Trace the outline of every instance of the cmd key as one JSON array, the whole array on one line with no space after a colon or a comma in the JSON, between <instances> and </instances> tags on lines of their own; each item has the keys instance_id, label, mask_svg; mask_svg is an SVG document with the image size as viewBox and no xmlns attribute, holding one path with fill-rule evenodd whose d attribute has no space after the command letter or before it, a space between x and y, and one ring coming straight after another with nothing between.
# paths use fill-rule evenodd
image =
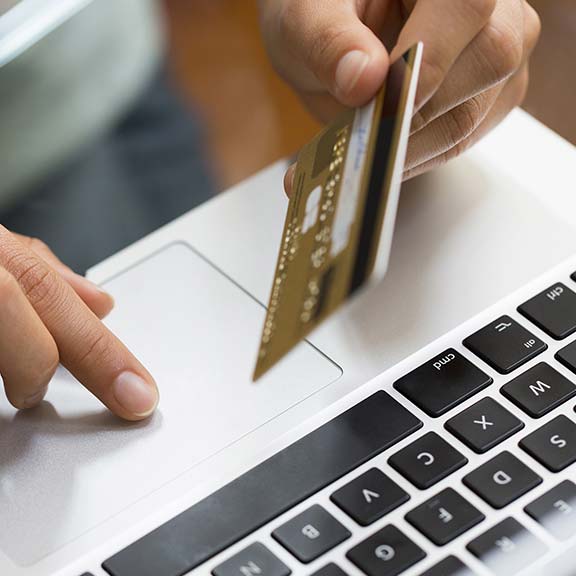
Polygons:
<instances>
[{"instance_id":1,"label":"cmd key","mask_svg":"<svg viewBox=\"0 0 576 576\"><path fill-rule=\"evenodd\" d=\"M432 417L440 416L478 392L492 383L492 379L454 349L451 348L430 360L395 382L394 387L422 410Z\"/></svg>"},{"instance_id":2,"label":"cmd key","mask_svg":"<svg viewBox=\"0 0 576 576\"><path fill-rule=\"evenodd\" d=\"M464 345L488 364L502 374L508 374L534 357L546 350L547 345L509 316L504 315L464 340Z\"/></svg>"}]
</instances>

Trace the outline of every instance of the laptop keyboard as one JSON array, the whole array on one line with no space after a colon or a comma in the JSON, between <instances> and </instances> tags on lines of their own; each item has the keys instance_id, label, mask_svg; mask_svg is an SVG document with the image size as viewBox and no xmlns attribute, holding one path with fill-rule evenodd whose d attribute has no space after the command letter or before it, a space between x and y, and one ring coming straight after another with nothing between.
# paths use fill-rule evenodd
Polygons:
<instances>
[{"instance_id":1,"label":"laptop keyboard","mask_svg":"<svg viewBox=\"0 0 576 576\"><path fill-rule=\"evenodd\" d=\"M286 576L290 574L321 576L431 576L512 575L521 573L576 537L576 474L576 416L573 405L576 394L576 341L567 341L576 331L576 273L547 288L513 309L502 310L492 322L467 335L394 381L393 390L380 389L105 561L101 567L112 576L183 576L195 569L214 576Z\"/></svg>"}]
</instances>

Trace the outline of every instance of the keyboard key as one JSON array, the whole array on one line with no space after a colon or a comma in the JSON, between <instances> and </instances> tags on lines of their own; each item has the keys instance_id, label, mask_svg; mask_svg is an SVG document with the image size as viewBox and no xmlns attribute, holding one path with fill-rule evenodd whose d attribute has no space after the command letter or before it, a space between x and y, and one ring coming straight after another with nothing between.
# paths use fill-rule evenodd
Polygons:
<instances>
[{"instance_id":1,"label":"keyboard key","mask_svg":"<svg viewBox=\"0 0 576 576\"><path fill-rule=\"evenodd\" d=\"M405 517L407 521L420 531L436 545L441 546L450 542L483 520L485 516L453 489L447 488L408 513Z\"/></svg>"},{"instance_id":2,"label":"keyboard key","mask_svg":"<svg viewBox=\"0 0 576 576\"><path fill-rule=\"evenodd\" d=\"M492 528L472 541L467 546L468 550L485 564L497 576L514 576L544 555L547 550L546 546L529 531L522 526L516 519L508 517Z\"/></svg>"},{"instance_id":3,"label":"keyboard key","mask_svg":"<svg viewBox=\"0 0 576 576\"><path fill-rule=\"evenodd\" d=\"M515 433L524 427L524 423L490 397L486 397L455 416L445 423L445 427L458 438L477 453L484 453Z\"/></svg>"},{"instance_id":4,"label":"keyboard key","mask_svg":"<svg viewBox=\"0 0 576 576\"><path fill-rule=\"evenodd\" d=\"M240 576L244 574L256 574L259 576L290 576L291 570L275 556L262 544L257 542L249 546L238 553L215 568L212 572L213 576Z\"/></svg>"},{"instance_id":5,"label":"keyboard key","mask_svg":"<svg viewBox=\"0 0 576 576\"><path fill-rule=\"evenodd\" d=\"M539 418L557 407L576 394L576 386L569 380L546 363L539 363L514 379L500 389L502 394L531 416L535 418Z\"/></svg>"},{"instance_id":6,"label":"keyboard key","mask_svg":"<svg viewBox=\"0 0 576 576\"><path fill-rule=\"evenodd\" d=\"M339 567L335 563L330 563L314 573L310 576L347 576L347 574Z\"/></svg>"},{"instance_id":7,"label":"keyboard key","mask_svg":"<svg viewBox=\"0 0 576 576\"><path fill-rule=\"evenodd\" d=\"M485 463L475 470L464 477L462 482L494 508L500 509L517 499L541 483L542 479L527 466L509 452L505 451Z\"/></svg>"},{"instance_id":8,"label":"keyboard key","mask_svg":"<svg viewBox=\"0 0 576 576\"><path fill-rule=\"evenodd\" d=\"M555 358L570 370L576 374L576 340L570 344L557 352Z\"/></svg>"},{"instance_id":9,"label":"keyboard key","mask_svg":"<svg viewBox=\"0 0 576 576\"><path fill-rule=\"evenodd\" d=\"M159 576L179 576L191 570L281 514L420 428L422 423L388 394L381 391L374 394L244 474L104 562L103 567L111 576Z\"/></svg>"},{"instance_id":10,"label":"keyboard key","mask_svg":"<svg viewBox=\"0 0 576 576\"><path fill-rule=\"evenodd\" d=\"M571 480L565 480L547 492L530 504L524 508L525 512L544 527L546 530L559 540L568 540L576 535L576 486Z\"/></svg>"},{"instance_id":11,"label":"keyboard key","mask_svg":"<svg viewBox=\"0 0 576 576\"><path fill-rule=\"evenodd\" d=\"M468 461L463 455L437 434L430 431L388 459L389 464L402 474L416 486L421 489L429 488L453 472L465 465Z\"/></svg>"},{"instance_id":12,"label":"keyboard key","mask_svg":"<svg viewBox=\"0 0 576 576\"><path fill-rule=\"evenodd\" d=\"M422 576L474 576L474 573L461 560L452 555L445 558L441 561L430 568L425 572L420 575Z\"/></svg>"},{"instance_id":13,"label":"keyboard key","mask_svg":"<svg viewBox=\"0 0 576 576\"><path fill-rule=\"evenodd\" d=\"M414 543L395 527L391 525L387 525L375 534L362 542L347 553L347 558L368 576L396 576L415 564L426 556L423 550Z\"/></svg>"},{"instance_id":14,"label":"keyboard key","mask_svg":"<svg viewBox=\"0 0 576 576\"><path fill-rule=\"evenodd\" d=\"M314 505L309 508L275 530L272 534L274 538L303 563L309 563L350 537L351 533L331 515L319 505Z\"/></svg>"},{"instance_id":15,"label":"keyboard key","mask_svg":"<svg viewBox=\"0 0 576 576\"><path fill-rule=\"evenodd\" d=\"M559 472L576 461L576 424L564 415L560 415L526 437L520 442L520 446L533 457L552 472Z\"/></svg>"},{"instance_id":16,"label":"keyboard key","mask_svg":"<svg viewBox=\"0 0 576 576\"><path fill-rule=\"evenodd\" d=\"M338 490L331 496L331 500L362 526L367 526L409 500L409 495L394 482L378 469L372 468Z\"/></svg>"},{"instance_id":17,"label":"keyboard key","mask_svg":"<svg viewBox=\"0 0 576 576\"><path fill-rule=\"evenodd\" d=\"M576 331L576 294L562 283L557 283L520 306L518 311L536 325L552 337L558 340L565 338Z\"/></svg>"},{"instance_id":18,"label":"keyboard key","mask_svg":"<svg viewBox=\"0 0 576 576\"><path fill-rule=\"evenodd\" d=\"M492 379L454 349L449 349L417 368L394 383L394 387L422 410L432 417L440 416L492 383Z\"/></svg>"},{"instance_id":19,"label":"keyboard key","mask_svg":"<svg viewBox=\"0 0 576 576\"><path fill-rule=\"evenodd\" d=\"M500 373L507 374L547 349L547 345L510 317L505 315L498 319L464 340L464 345Z\"/></svg>"}]
</instances>

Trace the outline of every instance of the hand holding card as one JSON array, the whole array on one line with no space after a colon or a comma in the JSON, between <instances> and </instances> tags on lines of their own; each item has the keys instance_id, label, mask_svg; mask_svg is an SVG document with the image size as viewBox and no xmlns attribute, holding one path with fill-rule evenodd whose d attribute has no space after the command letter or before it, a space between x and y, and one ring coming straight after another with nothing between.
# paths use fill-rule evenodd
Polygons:
<instances>
[{"instance_id":1,"label":"hand holding card","mask_svg":"<svg viewBox=\"0 0 576 576\"><path fill-rule=\"evenodd\" d=\"M288 208L279 255L254 375L254 381L260 377L373 277L383 278L388 262L422 52L422 44L418 44L390 67L386 83L372 102L357 110L350 110L324 130L300 152L293 181L293 189Z\"/></svg>"}]
</instances>

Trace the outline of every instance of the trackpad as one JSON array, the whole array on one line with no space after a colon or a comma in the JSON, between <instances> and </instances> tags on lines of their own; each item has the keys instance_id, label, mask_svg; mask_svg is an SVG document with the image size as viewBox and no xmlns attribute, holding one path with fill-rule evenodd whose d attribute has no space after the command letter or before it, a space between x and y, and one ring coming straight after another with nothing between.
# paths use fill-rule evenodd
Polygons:
<instances>
[{"instance_id":1,"label":"trackpad","mask_svg":"<svg viewBox=\"0 0 576 576\"><path fill-rule=\"evenodd\" d=\"M255 384L251 381L265 308L186 245L174 244L105 284L116 300L116 306L107 323L155 375L162 395L158 412L148 423L126 424L106 412L99 403L64 371L55 378L45 403L37 410L21 414L8 407L5 397L0 399L0 550L18 565L31 564L99 524L340 377L342 370L305 342L288 358Z\"/></svg>"}]
</instances>

